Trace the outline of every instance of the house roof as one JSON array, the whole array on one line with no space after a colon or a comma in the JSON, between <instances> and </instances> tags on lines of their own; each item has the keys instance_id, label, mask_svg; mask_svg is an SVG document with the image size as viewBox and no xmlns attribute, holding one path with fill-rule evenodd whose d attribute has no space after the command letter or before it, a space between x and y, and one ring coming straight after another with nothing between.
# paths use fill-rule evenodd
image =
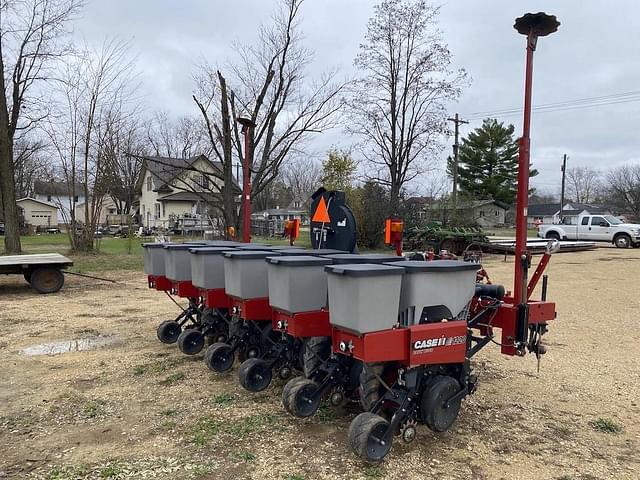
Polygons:
<instances>
[{"instance_id":1,"label":"house roof","mask_svg":"<svg viewBox=\"0 0 640 480\"><path fill-rule=\"evenodd\" d=\"M171 183L175 178L186 170L190 169L195 162L199 160L203 160L210 163L217 171L222 171L222 164L219 162L214 162L204 155L198 155L188 158L178 158L155 156L144 157L144 167L152 174L153 190L156 191L168 190ZM143 174L140 178L142 181ZM139 186L142 187L141 183Z\"/></svg>"},{"instance_id":2,"label":"house roof","mask_svg":"<svg viewBox=\"0 0 640 480\"><path fill-rule=\"evenodd\" d=\"M588 204L573 202L569 202L570 207L574 210L580 211L587 211L591 214L607 214L611 213L611 209L605 205L597 204Z\"/></svg>"},{"instance_id":3,"label":"house roof","mask_svg":"<svg viewBox=\"0 0 640 480\"><path fill-rule=\"evenodd\" d=\"M32 201L39 204L55 209L57 209L57 206L51 203L46 202L42 201L29 197L25 197L17 200L16 201L17 204L26 201Z\"/></svg>"},{"instance_id":4,"label":"house roof","mask_svg":"<svg viewBox=\"0 0 640 480\"><path fill-rule=\"evenodd\" d=\"M559 202L555 203L535 204L530 204L528 207L528 216L551 216L560 211L560 203Z\"/></svg>"},{"instance_id":5,"label":"house roof","mask_svg":"<svg viewBox=\"0 0 640 480\"><path fill-rule=\"evenodd\" d=\"M67 196L70 194L71 190L69 183L56 181L46 181L36 180L34 183L34 193L44 195ZM80 194L83 192L84 188L82 184L76 183L75 186L75 190L76 194Z\"/></svg>"}]
</instances>

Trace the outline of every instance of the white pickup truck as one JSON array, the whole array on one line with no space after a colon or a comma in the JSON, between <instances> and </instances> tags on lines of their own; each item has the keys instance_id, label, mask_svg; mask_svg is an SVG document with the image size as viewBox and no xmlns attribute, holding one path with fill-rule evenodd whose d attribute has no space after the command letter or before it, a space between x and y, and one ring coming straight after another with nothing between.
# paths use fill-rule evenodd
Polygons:
<instances>
[{"instance_id":1,"label":"white pickup truck","mask_svg":"<svg viewBox=\"0 0 640 480\"><path fill-rule=\"evenodd\" d=\"M565 240L577 240L600 241L613 243L617 248L640 247L640 225L624 223L619 219L610 215L584 215L579 217L577 225L558 224L546 225L543 224L538 227L538 237L550 239Z\"/></svg>"}]
</instances>

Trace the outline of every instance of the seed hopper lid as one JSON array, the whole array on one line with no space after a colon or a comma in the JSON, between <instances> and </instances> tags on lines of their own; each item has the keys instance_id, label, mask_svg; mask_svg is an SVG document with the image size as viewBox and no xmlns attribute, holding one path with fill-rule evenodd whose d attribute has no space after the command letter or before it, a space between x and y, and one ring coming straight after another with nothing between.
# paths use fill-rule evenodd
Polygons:
<instances>
[{"instance_id":1,"label":"seed hopper lid","mask_svg":"<svg viewBox=\"0 0 640 480\"><path fill-rule=\"evenodd\" d=\"M165 243L155 242L152 242L148 243L143 243L142 246L144 248L163 248L169 244Z\"/></svg>"},{"instance_id":2,"label":"seed hopper lid","mask_svg":"<svg viewBox=\"0 0 640 480\"><path fill-rule=\"evenodd\" d=\"M230 247L237 248L247 244L245 244L241 242L226 240L213 240L211 241L207 241L206 244L207 246L216 247Z\"/></svg>"},{"instance_id":3,"label":"seed hopper lid","mask_svg":"<svg viewBox=\"0 0 640 480\"><path fill-rule=\"evenodd\" d=\"M238 250L243 250L248 251L255 250L257 251L270 250L270 245L266 244L250 243L245 243L238 247Z\"/></svg>"},{"instance_id":4,"label":"seed hopper lid","mask_svg":"<svg viewBox=\"0 0 640 480\"><path fill-rule=\"evenodd\" d=\"M227 247L197 247L195 248L190 248L189 251L191 254L212 255L221 255L225 253L225 252L234 251L235 249Z\"/></svg>"},{"instance_id":5,"label":"seed hopper lid","mask_svg":"<svg viewBox=\"0 0 640 480\"><path fill-rule=\"evenodd\" d=\"M202 243L179 243L175 244L165 244L164 248L168 249L169 250L187 250L197 248L203 248L206 246Z\"/></svg>"},{"instance_id":6,"label":"seed hopper lid","mask_svg":"<svg viewBox=\"0 0 640 480\"><path fill-rule=\"evenodd\" d=\"M278 252L270 251L248 250L242 250L236 249L224 253L225 258L229 258L234 260L263 259L268 257L280 255Z\"/></svg>"},{"instance_id":7,"label":"seed hopper lid","mask_svg":"<svg viewBox=\"0 0 640 480\"><path fill-rule=\"evenodd\" d=\"M402 267L396 266L376 264L364 264L349 264L331 265L325 266L325 271L333 274L357 277L373 277L391 275L403 275L405 271Z\"/></svg>"},{"instance_id":8,"label":"seed hopper lid","mask_svg":"<svg viewBox=\"0 0 640 480\"><path fill-rule=\"evenodd\" d=\"M365 263L370 264L377 264L395 262L401 261L405 263L406 258L402 256L396 256L376 253L366 254L350 254L340 254L326 255L326 257L332 259L334 264L361 264Z\"/></svg>"},{"instance_id":9,"label":"seed hopper lid","mask_svg":"<svg viewBox=\"0 0 640 480\"><path fill-rule=\"evenodd\" d=\"M414 273L429 272L433 273L438 272L443 273L465 271L476 271L480 269L481 265L474 263L455 260L445 260L419 261L407 261L399 265L406 270L406 273Z\"/></svg>"},{"instance_id":10,"label":"seed hopper lid","mask_svg":"<svg viewBox=\"0 0 640 480\"><path fill-rule=\"evenodd\" d=\"M296 255L294 256L286 255L270 257L266 259L268 263L290 267L315 266L323 266L333 264L331 259L308 255Z\"/></svg>"}]
</instances>

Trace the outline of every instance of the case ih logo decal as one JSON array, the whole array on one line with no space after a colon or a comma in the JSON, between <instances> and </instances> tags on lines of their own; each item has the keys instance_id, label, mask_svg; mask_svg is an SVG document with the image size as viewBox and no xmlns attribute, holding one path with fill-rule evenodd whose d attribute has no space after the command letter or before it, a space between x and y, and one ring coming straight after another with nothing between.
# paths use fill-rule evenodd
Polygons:
<instances>
[{"instance_id":1,"label":"case ih logo decal","mask_svg":"<svg viewBox=\"0 0 640 480\"><path fill-rule=\"evenodd\" d=\"M419 351L421 350L432 349L435 347L447 346L451 346L458 345L466 343L466 336L455 336L451 337L444 337L428 339L420 340L415 341L413 345L413 349Z\"/></svg>"}]
</instances>

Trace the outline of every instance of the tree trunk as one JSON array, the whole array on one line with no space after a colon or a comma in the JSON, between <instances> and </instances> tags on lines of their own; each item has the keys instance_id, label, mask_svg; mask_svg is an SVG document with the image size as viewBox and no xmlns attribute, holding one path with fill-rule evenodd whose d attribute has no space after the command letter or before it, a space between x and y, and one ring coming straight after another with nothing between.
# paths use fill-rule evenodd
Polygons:
<instances>
[{"instance_id":1,"label":"tree trunk","mask_svg":"<svg viewBox=\"0 0 640 480\"><path fill-rule=\"evenodd\" d=\"M2 194L2 200L5 228L5 235L4 239L5 253L10 254L21 254L20 229L18 208L16 202L16 195L14 179L14 174L12 141L6 131L0 132L0 190Z\"/></svg>"}]
</instances>

